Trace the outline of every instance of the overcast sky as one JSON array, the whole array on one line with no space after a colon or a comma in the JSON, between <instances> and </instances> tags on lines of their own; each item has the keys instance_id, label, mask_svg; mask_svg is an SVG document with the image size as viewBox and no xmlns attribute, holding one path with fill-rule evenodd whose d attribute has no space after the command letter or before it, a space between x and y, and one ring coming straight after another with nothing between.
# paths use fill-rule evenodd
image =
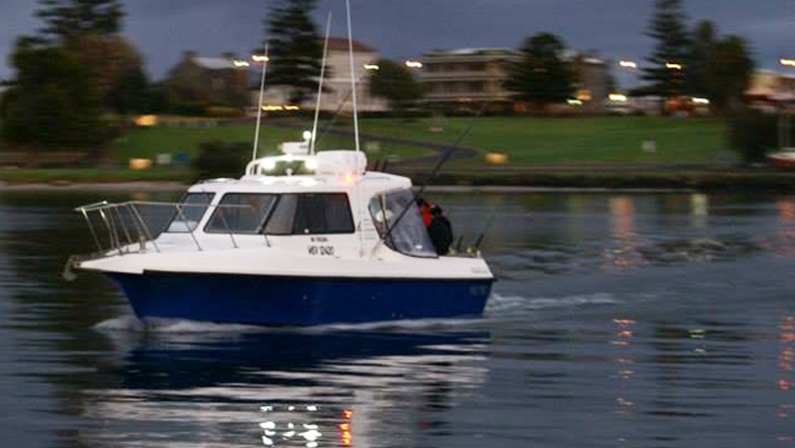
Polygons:
<instances>
[{"instance_id":1,"label":"overcast sky","mask_svg":"<svg viewBox=\"0 0 795 448\"><path fill-rule=\"evenodd\" d=\"M603 57L616 60L626 58L641 60L651 49L653 42L643 35L650 17L653 0L352 0L354 36L357 40L374 47L384 56L401 59L418 57L427 50L472 47L518 47L525 36L548 30L562 37L569 47L580 50L598 50ZM218 55L227 50L246 54L263 40L262 21L272 0L128 0L124 3L128 14L124 23L124 33L146 57L149 73L156 78L162 77L169 67L175 64L184 50L195 50L204 55ZM690 23L703 19L715 20L722 34L737 34L749 39L756 61L761 67L778 68L778 58L786 56L795 57L795 0L684 0ZM16 36L34 32L40 25L33 15L37 0L0 0L0 57L6 62ZM328 10L334 13L333 35L344 36L346 32L344 0L319 0L315 15L317 23L324 23ZM12 76L7 63L1 63L0 78Z\"/></svg>"}]
</instances>

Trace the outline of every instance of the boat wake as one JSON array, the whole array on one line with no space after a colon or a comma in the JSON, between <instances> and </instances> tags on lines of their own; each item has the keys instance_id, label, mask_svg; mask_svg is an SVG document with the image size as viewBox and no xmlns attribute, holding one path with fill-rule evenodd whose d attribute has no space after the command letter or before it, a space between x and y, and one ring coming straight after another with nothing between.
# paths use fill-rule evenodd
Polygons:
<instances>
[{"instance_id":1,"label":"boat wake","mask_svg":"<svg viewBox=\"0 0 795 448\"><path fill-rule=\"evenodd\" d=\"M355 324L333 324L309 327L270 327L236 324L225 324L177 319L149 319L142 321L133 316L123 316L100 322L92 327L99 332L118 333L188 334L207 333L211 334L236 333L286 332L317 333L351 331L390 331L413 330L427 330L459 328L483 321L479 318L463 319L425 319L379 322Z\"/></svg>"},{"instance_id":2,"label":"boat wake","mask_svg":"<svg viewBox=\"0 0 795 448\"><path fill-rule=\"evenodd\" d=\"M610 293L598 293L582 295L576 295L560 297L545 297L529 298L521 296L502 295L495 292L489 301L486 310L487 316L493 318L518 311L537 310L595 305L611 305L620 303L622 302Z\"/></svg>"},{"instance_id":3,"label":"boat wake","mask_svg":"<svg viewBox=\"0 0 795 448\"><path fill-rule=\"evenodd\" d=\"M185 333L183 334L198 333L211 333L215 334L226 333L259 332L267 330L267 328L256 326L236 324L221 324L209 322L203 322L178 319L148 319L144 321L140 320L133 316L122 316L97 323L93 328L98 331L109 332Z\"/></svg>"}]
</instances>

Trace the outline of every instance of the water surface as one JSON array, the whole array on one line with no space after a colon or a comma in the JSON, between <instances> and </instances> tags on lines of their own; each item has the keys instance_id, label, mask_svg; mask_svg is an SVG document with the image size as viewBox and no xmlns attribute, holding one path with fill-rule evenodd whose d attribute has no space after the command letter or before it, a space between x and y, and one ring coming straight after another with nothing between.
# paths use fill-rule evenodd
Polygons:
<instances>
[{"instance_id":1,"label":"water surface","mask_svg":"<svg viewBox=\"0 0 795 448\"><path fill-rule=\"evenodd\" d=\"M59 272L68 255L90 250L90 236L72 207L106 198L107 192L62 191L0 192L0 442L9 447L244 447L256 446L461 447L507 446L602 447L795 446L795 309L791 276L795 273L795 199L790 195L612 194L463 194L430 196L449 211L456 231L470 244L495 216L482 248L499 279L483 319L330 327L307 330L276 330L192 322L137 322L116 288L102 277L82 274L74 284L61 281ZM110 192L110 199L172 200L178 193Z\"/></svg>"}]
</instances>

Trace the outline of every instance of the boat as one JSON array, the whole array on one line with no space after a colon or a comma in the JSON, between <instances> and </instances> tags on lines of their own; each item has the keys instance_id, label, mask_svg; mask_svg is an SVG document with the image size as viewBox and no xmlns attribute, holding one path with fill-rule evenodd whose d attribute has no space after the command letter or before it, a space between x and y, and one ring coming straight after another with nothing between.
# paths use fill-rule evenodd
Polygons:
<instances>
[{"instance_id":1,"label":"boat","mask_svg":"<svg viewBox=\"0 0 795 448\"><path fill-rule=\"evenodd\" d=\"M64 272L68 278L73 270L100 272L112 279L126 295L135 314L141 319L164 318L274 326L303 326L482 315L494 281L493 274L476 249L462 256L438 256L418 209L410 178L367 169L368 161L359 144L355 75L351 76L355 150L315 151L323 76L321 72L313 131L304 131L304 141L282 143L280 155L257 158L261 110L258 115L252 160L240 179L217 179L197 183L176 203L127 202L116 204L101 202L76 208L85 219L98 249L92 255L71 257ZM348 4L351 72L355 74ZM166 219L152 219L151 209L165 211ZM262 99L267 65L263 65L260 95ZM326 26L326 43L332 20Z\"/></svg>"},{"instance_id":2,"label":"boat","mask_svg":"<svg viewBox=\"0 0 795 448\"><path fill-rule=\"evenodd\" d=\"M259 158L249 163L243 178L210 180L192 185L180 201L173 203L133 201L115 204L104 202L79 207L75 210L85 217L98 249L94 254L71 258L68 268L103 273L115 282L125 294L139 319L166 318L275 326L302 326L482 315L495 277L480 255L438 256L416 206L410 179L388 173L367 171L365 154L353 151L322 151L312 155L298 155L288 152L282 155ZM167 210L171 217L158 231L148 218L152 209Z\"/></svg>"},{"instance_id":3,"label":"boat","mask_svg":"<svg viewBox=\"0 0 795 448\"><path fill-rule=\"evenodd\" d=\"M765 156L768 162L777 167L782 168L786 168L790 169L795 168L795 149L789 149L791 150L786 150L770 153Z\"/></svg>"}]
</instances>

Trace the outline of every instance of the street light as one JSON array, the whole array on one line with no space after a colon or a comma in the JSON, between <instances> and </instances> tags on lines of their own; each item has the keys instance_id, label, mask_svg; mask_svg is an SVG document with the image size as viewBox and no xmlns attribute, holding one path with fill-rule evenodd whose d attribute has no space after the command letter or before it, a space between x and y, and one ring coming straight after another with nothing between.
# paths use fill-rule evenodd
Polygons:
<instances>
[{"instance_id":1,"label":"street light","mask_svg":"<svg viewBox=\"0 0 795 448\"><path fill-rule=\"evenodd\" d=\"M372 64L364 64L363 66L365 70L372 71L376 71L380 70L380 67L378 65Z\"/></svg>"},{"instance_id":2,"label":"street light","mask_svg":"<svg viewBox=\"0 0 795 448\"><path fill-rule=\"evenodd\" d=\"M670 69L671 70L675 70L679 71L683 70L683 68L681 64L670 62L669 62L665 64L666 68Z\"/></svg>"},{"instance_id":3,"label":"street light","mask_svg":"<svg viewBox=\"0 0 795 448\"><path fill-rule=\"evenodd\" d=\"M248 67L250 66L249 62L248 62L244 60L236 59L232 61L233 66L236 67Z\"/></svg>"},{"instance_id":4,"label":"street light","mask_svg":"<svg viewBox=\"0 0 795 448\"><path fill-rule=\"evenodd\" d=\"M405 65L410 68L417 69L419 69L423 67L423 65L420 61L416 61L409 60L405 61Z\"/></svg>"},{"instance_id":5,"label":"street light","mask_svg":"<svg viewBox=\"0 0 795 448\"><path fill-rule=\"evenodd\" d=\"M782 58L781 57L780 62L781 65L795 67L795 59L786 58Z\"/></svg>"},{"instance_id":6,"label":"street light","mask_svg":"<svg viewBox=\"0 0 795 448\"><path fill-rule=\"evenodd\" d=\"M637 69L637 63L633 61L627 60L622 60L618 63L621 67L633 69Z\"/></svg>"},{"instance_id":7,"label":"street light","mask_svg":"<svg viewBox=\"0 0 795 448\"><path fill-rule=\"evenodd\" d=\"M270 60L268 56L262 55L252 54L251 59L254 62L262 64L262 63L269 62L269 60Z\"/></svg>"}]
</instances>

